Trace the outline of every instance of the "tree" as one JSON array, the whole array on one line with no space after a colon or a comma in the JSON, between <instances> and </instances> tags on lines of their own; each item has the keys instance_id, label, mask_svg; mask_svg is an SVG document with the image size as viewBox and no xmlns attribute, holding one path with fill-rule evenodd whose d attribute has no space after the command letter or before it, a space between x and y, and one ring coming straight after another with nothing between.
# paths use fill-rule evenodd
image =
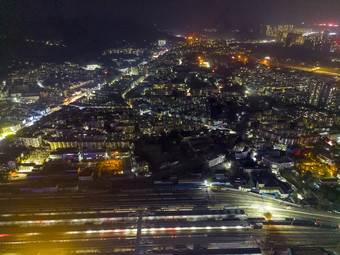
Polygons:
<instances>
[{"instance_id":1,"label":"tree","mask_svg":"<svg viewBox=\"0 0 340 255\"><path fill-rule=\"evenodd\" d=\"M0 171L0 183L4 183L8 181L10 174L6 171Z\"/></svg>"}]
</instances>

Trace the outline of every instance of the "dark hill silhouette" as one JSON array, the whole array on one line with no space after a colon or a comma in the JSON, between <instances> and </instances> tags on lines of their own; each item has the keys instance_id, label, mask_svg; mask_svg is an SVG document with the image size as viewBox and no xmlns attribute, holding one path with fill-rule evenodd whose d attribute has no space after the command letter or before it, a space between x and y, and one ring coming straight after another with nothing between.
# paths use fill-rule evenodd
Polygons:
<instances>
[{"instance_id":1,"label":"dark hill silhouette","mask_svg":"<svg viewBox=\"0 0 340 255\"><path fill-rule=\"evenodd\" d=\"M0 30L0 53L2 60L0 68L4 72L8 64L14 59L39 63L42 62L61 62L65 61L84 62L91 60L98 56L104 49L111 47L115 47L117 41L125 40L126 43L133 42L140 48L158 39L175 39L175 37L157 30L153 27L144 26L131 21L112 19L108 20L95 18L90 16L87 16L80 19L64 19L50 18L42 20L7 24L3 24ZM57 41L61 40L67 47L52 47L37 43L27 43L25 39L31 39L45 41Z\"/></svg>"}]
</instances>

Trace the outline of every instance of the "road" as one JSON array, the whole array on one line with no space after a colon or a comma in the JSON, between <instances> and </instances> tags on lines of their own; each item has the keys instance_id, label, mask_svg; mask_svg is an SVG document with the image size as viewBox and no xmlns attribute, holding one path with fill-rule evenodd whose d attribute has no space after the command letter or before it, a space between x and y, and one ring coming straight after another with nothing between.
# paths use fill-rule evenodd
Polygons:
<instances>
[{"instance_id":1,"label":"road","mask_svg":"<svg viewBox=\"0 0 340 255\"><path fill-rule=\"evenodd\" d=\"M287 68L299 70L308 72L312 72L315 73L328 75L333 76L340 76L340 71L336 68L318 67L311 68L307 67L298 66L294 65L291 65L283 64L282 67Z\"/></svg>"},{"instance_id":2,"label":"road","mask_svg":"<svg viewBox=\"0 0 340 255\"><path fill-rule=\"evenodd\" d=\"M284 203L282 201L265 197L260 196L256 194L248 193L241 192L236 190L229 190L227 191L215 191L214 193L215 199L217 204L227 205L231 202L237 206L247 211L249 215L253 217L257 217L266 213L272 214L272 218L294 218L294 217L298 218L329 221L340 224L340 215L332 214L327 212L314 210L309 210L301 208L292 204Z\"/></svg>"},{"instance_id":3,"label":"road","mask_svg":"<svg viewBox=\"0 0 340 255\"><path fill-rule=\"evenodd\" d=\"M261 247L263 254L270 254L272 248L283 250L292 246L322 247L340 252L340 233L339 229L324 228L328 223L336 227L340 224L340 216L324 212L309 210L275 200L235 190L218 191L204 190L180 192L161 192L143 191L112 194L108 192L92 194L34 194L4 195L0 197L0 252L29 252L33 254L44 253L49 254L109 252L125 251L129 254L135 254L135 248L145 253L161 249L166 250L244 248L252 248ZM319 221L323 224L307 227L288 224L284 225L276 225L285 218L294 218L298 220ZM262 229L254 229L250 218L261 218L264 225Z\"/></svg>"}]
</instances>

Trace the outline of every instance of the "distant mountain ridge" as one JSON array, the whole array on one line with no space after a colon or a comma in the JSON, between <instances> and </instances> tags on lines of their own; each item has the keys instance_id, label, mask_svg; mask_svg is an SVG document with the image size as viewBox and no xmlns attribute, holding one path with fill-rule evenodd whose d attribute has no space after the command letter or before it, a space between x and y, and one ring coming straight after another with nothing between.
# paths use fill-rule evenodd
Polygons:
<instances>
[{"instance_id":1,"label":"distant mountain ridge","mask_svg":"<svg viewBox=\"0 0 340 255\"><path fill-rule=\"evenodd\" d=\"M23 61L42 62L46 61L50 62L69 61L81 62L89 60L99 55L105 49L111 47L115 47L115 42L125 40L128 42L134 42L137 46L141 47L158 39L175 39L170 35L159 31L153 27L148 27L126 20L120 20L112 19L108 20L100 19L88 16L77 20L49 18L49 19L31 22L7 24L2 25L0 37L0 53L2 60L0 68L4 71L8 64L14 59ZM46 41L62 41L67 47L50 47L38 44L27 43L25 39L30 39Z\"/></svg>"}]
</instances>

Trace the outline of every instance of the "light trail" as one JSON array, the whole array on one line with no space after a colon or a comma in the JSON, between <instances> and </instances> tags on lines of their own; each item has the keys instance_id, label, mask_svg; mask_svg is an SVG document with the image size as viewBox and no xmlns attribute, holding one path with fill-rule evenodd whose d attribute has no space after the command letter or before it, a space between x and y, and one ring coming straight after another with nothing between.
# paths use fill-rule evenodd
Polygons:
<instances>
[{"instance_id":1,"label":"light trail","mask_svg":"<svg viewBox=\"0 0 340 255\"><path fill-rule=\"evenodd\" d=\"M335 72L330 68L324 68L320 67L316 68L310 68L297 66L291 65L283 65L284 68L294 69L303 71L315 73L328 75L333 76L339 76L340 78L340 72Z\"/></svg>"}]
</instances>

